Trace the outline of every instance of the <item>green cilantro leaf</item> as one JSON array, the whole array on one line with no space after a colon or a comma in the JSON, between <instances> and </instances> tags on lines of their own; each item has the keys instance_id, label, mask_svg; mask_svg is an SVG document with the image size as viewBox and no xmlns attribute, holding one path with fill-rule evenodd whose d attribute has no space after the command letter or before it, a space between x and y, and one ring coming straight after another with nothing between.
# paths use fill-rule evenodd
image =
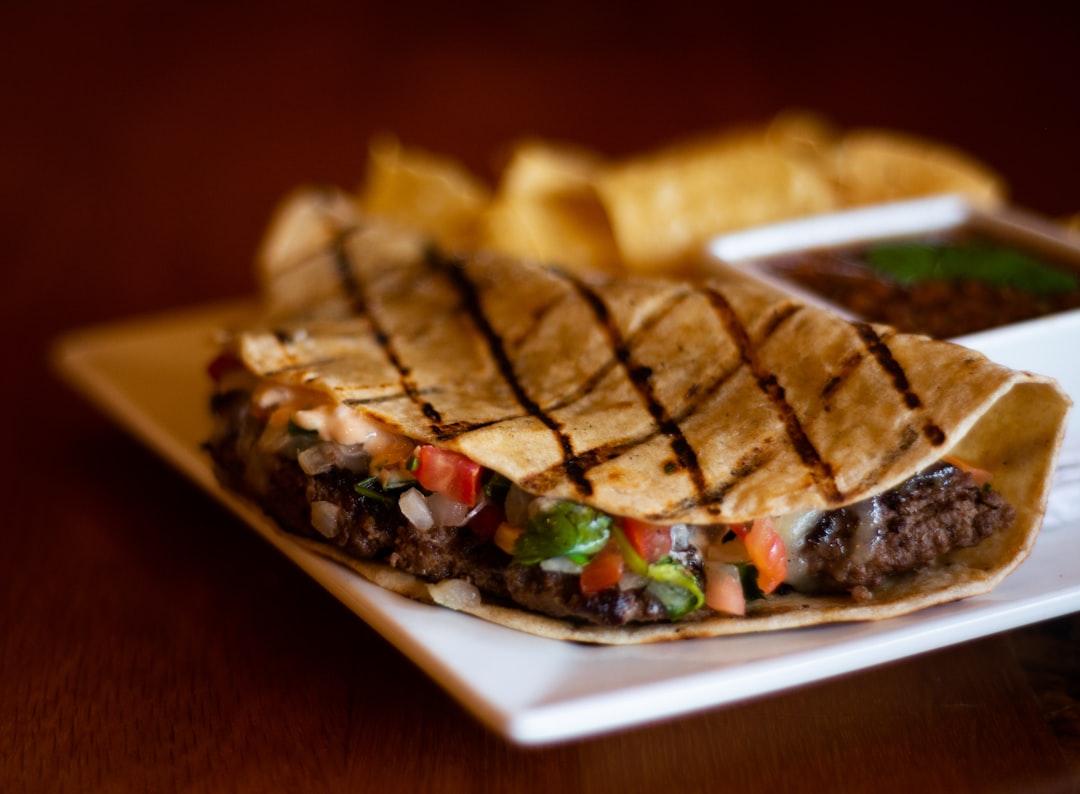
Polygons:
<instances>
[{"instance_id":1,"label":"green cilantro leaf","mask_svg":"<svg viewBox=\"0 0 1080 794\"><path fill-rule=\"evenodd\" d=\"M868 264L874 270L900 284L909 285L928 280L959 281L972 281L999 287L1007 287L1033 294L1047 294L1067 292L1077 289L1080 284L1076 276L1048 265L1017 250L985 243L940 244L921 242L884 243L871 247L868 252Z\"/></svg>"},{"instance_id":2,"label":"green cilantro leaf","mask_svg":"<svg viewBox=\"0 0 1080 794\"><path fill-rule=\"evenodd\" d=\"M749 602L765 598L765 595L757 584L758 572L757 568L753 565L749 563L736 563L745 599Z\"/></svg>"},{"instance_id":3,"label":"green cilantro leaf","mask_svg":"<svg viewBox=\"0 0 1080 794\"><path fill-rule=\"evenodd\" d=\"M361 496L388 503L392 501L391 497L384 492L378 477L372 476L353 485L354 492Z\"/></svg>"},{"instance_id":4,"label":"green cilantro leaf","mask_svg":"<svg viewBox=\"0 0 1080 794\"><path fill-rule=\"evenodd\" d=\"M579 563L587 562L589 557L602 549L610 536L613 521L611 517L584 505L561 500L548 510L540 512L530 519L523 534L518 538L514 552L514 562L530 565L555 557L565 556Z\"/></svg>"}]
</instances>

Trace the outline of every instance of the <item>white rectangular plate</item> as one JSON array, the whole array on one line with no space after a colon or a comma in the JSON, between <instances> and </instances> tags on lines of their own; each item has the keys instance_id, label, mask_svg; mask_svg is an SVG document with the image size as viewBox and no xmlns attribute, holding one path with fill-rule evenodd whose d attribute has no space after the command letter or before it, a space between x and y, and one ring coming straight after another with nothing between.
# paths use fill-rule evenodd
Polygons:
<instances>
[{"instance_id":1,"label":"white rectangular plate","mask_svg":"<svg viewBox=\"0 0 1080 794\"><path fill-rule=\"evenodd\" d=\"M1031 557L992 594L883 622L826 626L764 634L629 647L593 647L537 638L444 609L416 603L373 586L345 568L302 549L259 514L218 487L200 444L209 433L207 363L214 354L214 332L246 316L244 305L203 308L74 332L57 343L55 367L79 390L115 420L227 506L417 664L481 721L516 743L539 744L568 740L728 704L1080 610L1080 558L1074 537L1080 526L1076 506L1080 499L1080 442L1074 417L1061 470L1046 524ZM1080 374L1072 363L1080 337L1080 312L1045 323L1034 323L1004 335L982 335L978 346L992 355L998 347L1009 364L1048 369L1073 376L1064 386L1072 395L1080 395Z\"/></svg>"}]
</instances>

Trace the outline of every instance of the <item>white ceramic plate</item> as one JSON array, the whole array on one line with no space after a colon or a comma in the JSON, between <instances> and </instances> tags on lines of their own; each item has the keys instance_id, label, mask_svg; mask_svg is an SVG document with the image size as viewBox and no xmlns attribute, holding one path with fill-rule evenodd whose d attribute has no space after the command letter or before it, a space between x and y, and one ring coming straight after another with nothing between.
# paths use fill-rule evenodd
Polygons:
<instances>
[{"instance_id":1,"label":"white ceramic plate","mask_svg":"<svg viewBox=\"0 0 1080 794\"><path fill-rule=\"evenodd\" d=\"M55 364L68 381L128 430L220 500L422 668L483 723L517 743L538 744L567 740L715 707L823 679L1037 621L1080 610L1080 558L1073 539L1080 526L1077 510L1054 512L1068 500L1080 503L1080 452L1075 418L1067 444L1074 468L1062 471L1054 492L1050 517L1031 557L992 594L884 622L816 627L765 634L632 647L593 647L540 639L444 609L419 604L375 587L339 565L304 551L257 513L218 487L199 445L208 433L206 364L213 354L214 331L245 315L243 306L224 306L138 320L73 333L57 344ZM1073 374L1067 390L1080 396L1080 372L1069 366L1080 338L1080 312L1023 328L1020 336L982 337L980 346L992 354L997 345L1016 363L1037 351L1039 366Z\"/></svg>"}]
</instances>

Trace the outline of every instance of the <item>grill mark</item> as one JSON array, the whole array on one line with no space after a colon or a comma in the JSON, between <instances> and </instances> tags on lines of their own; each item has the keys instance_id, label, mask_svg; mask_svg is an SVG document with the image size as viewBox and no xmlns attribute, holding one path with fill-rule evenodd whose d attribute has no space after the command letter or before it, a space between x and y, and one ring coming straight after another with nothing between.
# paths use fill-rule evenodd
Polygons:
<instances>
[{"instance_id":1,"label":"grill mark","mask_svg":"<svg viewBox=\"0 0 1080 794\"><path fill-rule=\"evenodd\" d=\"M570 406L590 395L620 362L616 356L613 357L600 366L577 387L546 407L548 411L561 409ZM633 347L641 337L653 330L667 312L671 311L692 293L686 292L679 292L674 294L654 313L643 320L639 328L626 341L629 347Z\"/></svg>"},{"instance_id":2,"label":"grill mark","mask_svg":"<svg viewBox=\"0 0 1080 794\"><path fill-rule=\"evenodd\" d=\"M704 288L705 292L722 324L739 351L741 359L757 382L760 389L768 397L781 419L794 450L809 471L816 485L830 503L844 502L844 496L837 486L831 464L824 460L806 434L792 406L787 402L784 388L773 373L764 368L757 356L755 348L746 329L725 297L718 291L712 288ZM787 319L800 308L796 305L789 310L782 319ZM774 331L779 326L777 322L770 327Z\"/></svg>"},{"instance_id":3,"label":"grill mark","mask_svg":"<svg viewBox=\"0 0 1080 794\"><path fill-rule=\"evenodd\" d=\"M894 388L901 397L905 405L911 410L919 409L923 404L920 398L912 389L902 366L893 356L887 344L868 323L856 322L852 324L867 349L890 378ZM929 420L923 424L922 433L933 446L940 446L946 442L946 433L932 421Z\"/></svg>"},{"instance_id":4,"label":"grill mark","mask_svg":"<svg viewBox=\"0 0 1080 794\"><path fill-rule=\"evenodd\" d=\"M272 370L268 370L261 372L261 376L271 378L308 369L325 367L346 359L343 357L337 357L335 358L327 358L310 361L305 361ZM282 345L288 344L283 342Z\"/></svg>"},{"instance_id":5,"label":"grill mark","mask_svg":"<svg viewBox=\"0 0 1080 794\"><path fill-rule=\"evenodd\" d=\"M704 500L684 499L677 503L673 509L649 515L648 519L657 523L668 523L678 518L686 510L703 505L713 513L718 513L721 505L729 492L737 486L740 481L750 476L775 458L775 452L769 449L772 439L765 441L764 448L756 447L740 460L730 472L731 478L709 489Z\"/></svg>"},{"instance_id":6,"label":"grill mark","mask_svg":"<svg viewBox=\"0 0 1080 794\"><path fill-rule=\"evenodd\" d=\"M335 268L335 273L352 310L356 314L365 314L366 303L363 293L362 286L356 276L351 259L348 253L346 242L349 235L349 231L343 231L338 233L331 244L331 251ZM377 330L377 324L372 317L372 327Z\"/></svg>"},{"instance_id":7,"label":"grill mark","mask_svg":"<svg viewBox=\"0 0 1080 794\"><path fill-rule=\"evenodd\" d=\"M614 356L600 366L577 387L563 396L543 406L543 412L548 413L563 409L587 397L619 363ZM513 414L476 422L460 421L444 425L437 434L439 439L444 441L456 438L471 432L521 418L521 414ZM629 341L631 347L638 338L654 328L664 313L687 298L692 293L680 292L675 294L654 314L645 319ZM615 456L611 454L594 455L591 451L579 451L575 454L585 472ZM654 433L634 442L617 442L594 449L603 450L609 447L627 450L637 443L641 443L655 437ZM692 401L701 385L696 383L691 393L686 396L688 401ZM564 471L562 464L558 464L544 471L557 473ZM685 411L675 420L682 421L693 411ZM705 393L710 394L715 391L719 381L709 387ZM437 392L436 387L426 391Z\"/></svg>"},{"instance_id":8,"label":"grill mark","mask_svg":"<svg viewBox=\"0 0 1080 794\"><path fill-rule=\"evenodd\" d=\"M319 208L321 215L320 219L328 233L344 237L352 234L359 230L359 226L353 223L343 226L339 219L330 214L325 205L327 201L331 196L333 191L322 189L316 191L320 200L323 204ZM295 258L288 262L275 264L275 272L281 274L292 272L303 267L312 261L325 254L324 249L320 246L306 254Z\"/></svg>"},{"instance_id":9,"label":"grill mark","mask_svg":"<svg viewBox=\"0 0 1080 794\"><path fill-rule=\"evenodd\" d=\"M932 422L928 422L923 425L922 431L924 435L933 446L941 446L946 442L947 438L945 433L939 426Z\"/></svg>"},{"instance_id":10,"label":"grill mark","mask_svg":"<svg viewBox=\"0 0 1080 794\"><path fill-rule=\"evenodd\" d=\"M469 277L460 263L443 259L432 252L426 257L429 264L440 269L447 274L461 298L463 307L472 319L474 324L486 341L491 355L502 377L510 388L515 398L528 415L539 421L554 434L562 450L565 471L581 495L588 496L594 492L585 470L573 448L572 440L567 436L559 422L550 415L525 391L518 378L501 337L486 315L481 304L477 286Z\"/></svg>"},{"instance_id":11,"label":"grill mark","mask_svg":"<svg viewBox=\"0 0 1080 794\"><path fill-rule=\"evenodd\" d=\"M577 388L542 408L547 413L565 408L587 397L618 364L617 359L613 356L585 379ZM628 442L616 442L576 454L584 469L588 470L657 435L653 433ZM475 422L459 421L442 425L436 433L438 439L444 441L522 417L519 413ZM647 317L629 340L630 345L654 328L665 312L675 307L689 296L690 292L680 292L674 294L656 313ZM409 395L403 392L374 397L348 399L343 402L351 406L363 406L408 399ZM341 357L298 364L278 371L283 372L335 363L345 359ZM687 398L691 403L690 411L685 409L676 419L682 422L696 407L692 401L700 390L700 384L695 384ZM703 391L704 397L714 393L718 387L732 373L727 373ZM432 386L418 389L420 395L440 394L442 387ZM553 473L555 477L564 470L561 463L541 473L543 479L550 479L546 473ZM621 452L610 452L617 449Z\"/></svg>"},{"instance_id":12,"label":"grill mark","mask_svg":"<svg viewBox=\"0 0 1080 794\"><path fill-rule=\"evenodd\" d=\"M837 373L828 380L820 392L820 396L825 404L825 411L830 410L829 400L834 392L847 380L856 372L864 357L862 353L855 353L844 358L840 363Z\"/></svg>"},{"instance_id":13,"label":"grill mark","mask_svg":"<svg viewBox=\"0 0 1080 794\"><path fill-rule=\"evenodd\" d=\"M411 370L400 358L389 334L381 325L373 313L367 310L367 302L363 284L357 277L345 243L350 232L344 231L335 238L332 248L337 274L346 297L355 313L365 315L370 322L372 335L377 344L381 347L388 360L398 373L401 389L431 423L432 432L437 434L443 418L433 404L423 398L421 391L412 379Z\"/></svg>"},{"instance_id":14,"label":"grill mark","mask_svg":"<svg viewBox=\"0 0 1080 794\"><path fill-rule=\"evenodd\" d=\"M655 426L650 432L632 438L607 443L579 453L579 457L585 462L588 468L595 467L614 459L634 448L650 442L661 434L660 428ZM677 422L684 421L697 410L700 404L706 402L728 382L736 370L732 369L716 378L703 390L699 390L700 399L688 405L674 417ZM528 489L541 493L548 491L560 477L563 470L560 464L527 477L521 484ZM702 502L692 498L686 507L692 507ZM714 501L707 493L704 498L705 502Z\"/></svg>"},{"instance_id":15,"label":"grill mark","mask_svg":"<svg viewBox=\"0 0 1080 794\"><path fill-rule=\"evenodd\" d=\"M652 370L636 361L630 347L618 329L605 303L595 292L582 282L566 273L560 273L575 289L592 311L607 338L616 359L627 374L660 432L667 437L679 467L686 471L699 495L706 491L705 479L696 453L680 426L657 397L652 381Z\"/></svg>"},{"instance_id":16,"label":"grill mark","mask_svg":"<svg viewBox=\"0 0 1080 794\"><path fill-rule=\"evenodd\" d=\"M777 307L763 325L761 335L763 340L770 338L782 324L802 308L800 304L790 302Z\"/></svg>"},{"instance_id":17,"label":"grill mark","mask_svg":"<svg viewBox=\"0 0 1080 794\"><path fill-rule=\"evenodd\" d=\"M342 400L342 404L351 407L355 407L372 405L376 405L410 399L410 395L403 391L392 391L394 392L367 397L361 397L347 398ZM441 389L437 387L426 387L418 390L418 394L425 396L441 393Z\"/></svg>"},{"instance_id":18,"label":"grill mark","mask_svg":"<svg viewBox=\"0 0 1080 794\"><path fill-rule=\"evenodd\" d=\"M871 489L879 484L882 472L886 471L906 452L917 442L919 433L913 426L907 425L902 429L899 441L892 449L888 450L882 461L872 470L866 474L863 478L852 490L857 493L861 493Z\"/></svg>"},{"instance_id":19,"label":"grill mark","mask_svg":"<svg viewBox=\"0 0 1080 794\"><path fill-rule=\"evenodd\" d=\"M674 509L666 513L655 515L655 519L675 517L681 512L701 505L717 508L712 512L717 512L727 493L743 478L752 474L757 468L742 464L731 472L733 479L711 488L695 498L686 498L677 503ZM583 452L578 455L591 466L600 465L654 439L660 435L660 429L655 427L652 432L633 438L602 445ZM694 394L687 394L687 399L697 398L690 402L674 417L676 422L683 422L718 393L737 371L737 367L721 374L703 388L697 383L690 389ZM548 491L562 474L562 466L554 466L530 476L522 482L522 486L539 493ZM793 304L790 310L778 312L775 321L768 324L766 338L777 330L784 320L792 316L799 307ZM689 292L677 293L667 309L690 296ZM776 455L774 453L768 456L761 455L756 458L761 466ZM648 321L650 328L654 327L659 318L659 314Z\"/></svg>"}]
</instances>

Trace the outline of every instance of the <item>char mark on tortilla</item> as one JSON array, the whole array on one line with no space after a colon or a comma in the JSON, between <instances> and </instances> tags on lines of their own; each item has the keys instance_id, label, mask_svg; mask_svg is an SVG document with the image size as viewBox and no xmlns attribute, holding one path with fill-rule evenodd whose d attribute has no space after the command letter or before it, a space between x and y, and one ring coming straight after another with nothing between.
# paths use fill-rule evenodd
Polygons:
<instances>
[{"instance_id":1,"label":"char mark on tortilla","mask_svg":"<svg viewBox=\"0 0 1080 794\"><path fill-rule=\"evenodd\" d=\"M717 289L707 288L705 291L721 323L738 348L741 359L770 401L781 418L792 446L810 473L816 485L830 504L841 504L846 498L837 486L831 464L823 459L805 431L792 405L787 401L784 388L775 375L763 366L747 330L726 298ZM774 318L772 330L799 310L799 306L793 306L779 318Z\"/></svg>"},{"instance_id":2,"label":"char mark on tortilla","mask_svg":"<svg viewBox=\"0 0 1080 794\"><path fill-rule=\"evenodd\" d=\"M442 420L440 413L432 403L422 397L422 391L412 378L411 369L402 361L395 348L391 334L381 325L366 297L364 283L358 276L347 248L348 231L340 233L335 239L332 248L339 279L352 308L357 315L364 315L370 319L372 336L398 374L402 390L408 397L432 423L432 430L437 433Z\"/></svg>"},{"instance_id":3,"label":"char mark on tortilla","mask_svg":"<svg viewBox=\"0 0 1080 794\"><path fill-rule=\"evenodd\" d=\"M525 412L540 422L554 434L562 450L564 468L579 493L583 496L589 496L594 492L586 471L574 449L572 440L564 431L560 423L533 399L522 386L500 334L490 321L484 310L479 289L469 276L462 262L444 258L432 249L426 258L428 265L446 274L461 298L462 306L483 338L503 380L510 387L515 399Z\"/></svg>"},{"instance_id":4,"label":"char mark on tortilla","mask_svg":"<svg viewBox=\"0 0 1080 794\"><path fill-rule=\"evenodd\" d=\"M694 415L700 407L709 403L725 387L743 364L739 361L732 367L719 370L705 383L697 382L688 390L686 403L673 416L661 405L649 409L664 412L667 423L656 422L650 432L636 437L619 440L578 452L579 459L586 469L601 465L653 440L661 434L669 435L672 426L679 431L679 437L696 459L696 455L679 427ZM671 519L673 515L699 505L720 507L727 493L742 479L749 476L774 456L776 450L766 444L730 472L730 479L711 485L707 483L701 470L697 465L698 477L693 481L697 487L697 495L679 501L670 513L651 515L651 520L661 523ZM630 338L620 339L617 329L611 331L627 349L621 358L632 379L633 349L638 339L657 325L668 311L672 311L687 298L700 294L699 290L677 292L646 319ZM545 493L565 472L560 464L529 476L522 482L522 486L538 493ZM759 344L777 330L784 321L799 309L798 304L787 304L762 329ZM666 475L686 466L675 463L672 468L665 468ZM598 307L601 317L605 317L606 305Z\"/></svg>"},{"instance_id":5,"label":"char mark on tortilla","mask_svg":"<svg viewBox=\"0 0 1080 794\"><path fill-rule=\"evenodd\" d=\"M913 411L923 406L920 396L913 391L902 367L893 356L884 338L879 335L869 323L857 322L852 324L867 348L890 377L895 389L901 396L906 406ZM924 436L935 446L942 446L948 440L943 430L935 422L927 421L922 428Z\"/></svg>"},{"instance_id":6,"label":"char mark on tortilla","mask_svg":"<svg viewBox=\"0 0 1080 794\"><path fill-rule=\"evenodd\" d=\"M667 437L679 468L687 472L699 497L703 499L707 489L707 484L695 450L684 434L678 422L658 398L652 382L653 369L636 361L631 345L623 336L612 317L604 300L583 282L567 273L557 271L568 280L590 309L605 333L616 359L622 367L637 391L660 433Z\"/></svg>"}]
</instances>

